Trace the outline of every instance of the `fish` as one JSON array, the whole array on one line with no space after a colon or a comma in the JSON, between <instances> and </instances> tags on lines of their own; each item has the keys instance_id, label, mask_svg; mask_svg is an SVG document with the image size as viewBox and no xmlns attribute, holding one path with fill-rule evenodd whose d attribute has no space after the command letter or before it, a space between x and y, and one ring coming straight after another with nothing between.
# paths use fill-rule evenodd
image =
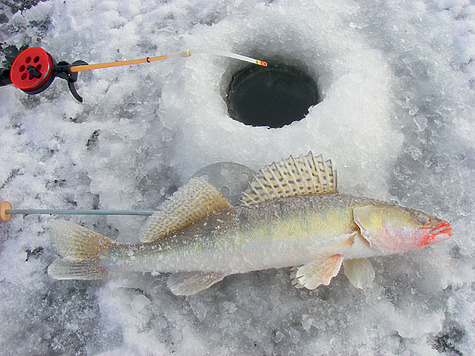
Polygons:
<instances>
[{"instance_id":1,"label":"fish","mask_svg":"<svg viewBox=\"0 0 475 356\"><path fill-rule=\"evenodd\" d=\"M48 275L57 280L93 280L119 277L132 273L170 273L166 285L175 295L193 295L212 286L230 275L274 268L290 267L290 276L293 286L313 290L321 285L328 285L342 267L351 284L359 289L370 286L375 276L369 257L394 254L422 248L448 239L453 235L448 222L420 211L373 199L338 193L337 177L331 161L310 152L296 158L292 156L264 167L255 174L242 194L239 204L232 206L219 190L203 178L192 178L163 203L148 220L139 236L141 243L129 244L117 242L72 222L56 220L51 229L52 239L61 256L48 267Z\"/></svg>"}]
</instances>

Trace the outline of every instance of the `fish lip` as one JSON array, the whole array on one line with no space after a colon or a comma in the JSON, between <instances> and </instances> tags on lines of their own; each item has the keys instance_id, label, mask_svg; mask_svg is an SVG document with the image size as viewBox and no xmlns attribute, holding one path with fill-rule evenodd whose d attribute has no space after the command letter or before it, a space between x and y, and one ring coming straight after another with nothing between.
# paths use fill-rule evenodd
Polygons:
<instances>
[{"instance_id":1,"label":"fish lip","mask_svg":"<svg viewBox=\"0 0 475 356\"><path fill-rule=\"evenodd\" d=\"M443 222L437 225L430 230L428 232L424 237L421 243L421 246L425 246L434 244L445 240L454 235L451 231L452 227L448 222L444 221Z\"/></svg>"},{"instance_id":2,"label":"fish lip","mask_svg":"<svg viewBox=\"0 0 475 356\"><path fill-rule=\"evenodd\" d=\"M452 227L448 222L444 221L443 222L436 226L431 230L430 229L429 234L432 234L437 235L441 233L450 233L450 231L452 228Z\"/></svg>"}]
</instances>

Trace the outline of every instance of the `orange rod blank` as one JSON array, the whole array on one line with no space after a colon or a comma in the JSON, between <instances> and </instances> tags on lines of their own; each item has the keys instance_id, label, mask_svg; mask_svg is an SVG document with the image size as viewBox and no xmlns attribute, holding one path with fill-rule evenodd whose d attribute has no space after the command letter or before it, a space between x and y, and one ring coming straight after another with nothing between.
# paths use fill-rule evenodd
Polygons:
<instances>
[{"instance_id":1,"label":"orange rod blank","mask_svg":"<svg viewBox=\"0 0 475 356\"><path fill-rule=\"evenodd\" d=\"M121 61L113 62L100 63L88 65L83 65L71 66L68 70L72 73L76 72L96 69L105 68L137 64L144 63L149 63L155 61L163 60L171 58L180 57L187 57L191 55L189 50L184 50L179 52L168 55L165 55L153 57L149 57L138 59Z\"/></svg>"}]
</instances>

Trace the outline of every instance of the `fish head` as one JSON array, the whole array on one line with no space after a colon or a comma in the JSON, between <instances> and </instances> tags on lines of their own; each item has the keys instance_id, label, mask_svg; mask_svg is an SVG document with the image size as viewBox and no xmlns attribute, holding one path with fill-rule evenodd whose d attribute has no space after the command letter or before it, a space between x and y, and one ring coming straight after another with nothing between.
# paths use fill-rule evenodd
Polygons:
<instances>
[{"instance_id":1,"label":"fish head","mask_svg":"<svg viewBox=\"0 0 475 356\"><path fill-rule=\"evenodd\" d=\"M430 245L443 241L452 236L450 223L426 214L422 212L398 206L380 204L382 205L369 205L353 208L354 221L360 229L362 236L367 240L371 247L379 250L384 253L395 253L418 249Z\"/></svg>"}]
</instances>

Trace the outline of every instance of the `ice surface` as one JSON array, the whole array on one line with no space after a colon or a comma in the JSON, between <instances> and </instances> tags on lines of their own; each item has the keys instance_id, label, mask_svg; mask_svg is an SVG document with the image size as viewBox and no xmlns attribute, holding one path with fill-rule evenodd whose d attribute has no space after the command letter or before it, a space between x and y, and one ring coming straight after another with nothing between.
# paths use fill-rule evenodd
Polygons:
<instances>
[{"instance_id":1,"label":"ice surface","mask_svg":"<svg viewBox=\"0 0 475 356\"><path fill-rule=\"evenodd\" d=\"M289 155L314 151L332 159L338 170L340 191L389 200L440 216L454 224L454 238L437 246L401 255L373 259L376 275L372 288L360 291L352 287L344 275L339 275L330 285L311 292L292 288L287 268L232 276L194 297L175 297L166 287L166 276L146 274L105 282L52 281L45 270L57 255L47 233L54 216L16 216L0 226L0 349L19 354L338 354L471 354L475 346L473 320L473 223L472 219L475 7L468 0L385 2L363 1L166 1L157 5L147 1L61 1L25 2L23 11L5 5L0 22L1 45L39 45L59 60L97 62L137 58L168 53L188 48L213 48L298 66L317 80L324 101L312 108L305 119L280 129L252 128L230 119L222 96L231 77L244 64L230 59L200 55L141 65L81 73L77 84L85 104L78 104L67 91L66 83L58 78L47 92L31 97L12 87L0 87L0 198L19 208L67 208L154 209L200 168L217 161L235 161L255 169ZM144 217L87 217L71 219L118 241L136 242Z\"/></svg>"}]
</instances>

